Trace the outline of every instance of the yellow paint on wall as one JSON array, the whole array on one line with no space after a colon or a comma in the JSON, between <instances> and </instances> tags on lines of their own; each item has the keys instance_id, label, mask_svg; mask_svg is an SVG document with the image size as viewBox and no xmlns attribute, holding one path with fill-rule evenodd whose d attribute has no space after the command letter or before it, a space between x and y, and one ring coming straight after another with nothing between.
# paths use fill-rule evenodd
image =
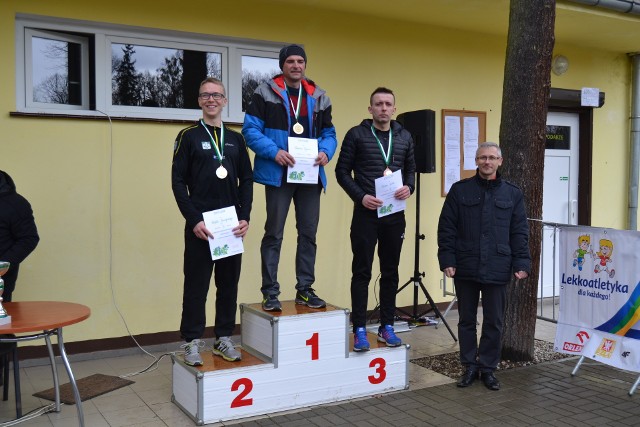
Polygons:
<instances>
[{"instance_id":1,"label":"yellow paint on wall","mask_svg":"<svg viewBox=\"0 0 640 427\"><path fill-rule=\"evenodd\" d=\"M274 1L194 2L191 7L163 0L152 3L117 0L106 2L52 2L43 0L0 2L0 46L5 55L5 66L0 67L1 107L0 169L10 172L20 191L32 203L42 242L22 266L15 300L63 300L84 303L92 308L91 318L64 331L68 342L128 335L115 306L116 302L133 335L174 330L179 328L182 288L183 221L171 193L170 172L173 142L182 124L73 119L10 117L8 113L15 110L15 43L14 16L23 13L226 36L305 44L308 56L307 74L330 95L339 143L348 129L367 117L368 96L376 86L388 86L396 92L398 113L426 108L436 110L436 158L440 160L440 110L445 109L479 110L487 112L487 139L497 141L499 133L505 39L496 35L471 34L440 27L318 10L315 2L302 2L296 11L309 20L292 20ZM571 61L570 71L562 77L552 76L553 87L578 89L584 86L599 87L607 96L604 108L594 110L593 225L624 228L626 219L629 66L624 55L589 50L574 46L557 46ZM333 170L337 156L328 166L329 188L322 198L316 270L318 294L337 306L350 307L351 256L349 231L352 203L336 182ZM446 301L440 286L441 275L436 260L436 226L443 200L441 196L441 164L435 174L421 174L421 231L427 237L421 244L420 269L427 274L423 281L436 301ZM246 240L238 302L254 303L260 300L260 244L265 216L263 186L255 185L251 227ZM292 207L286 231L280 268L281 300L294 298L295 232ZM414 274L415 196L408 202L406 240L399 270L401 285ZM397 297L399 307L413 303L411 286ZM377 263L370 288L369 309L375 306ZM208 302L208 326L213 324L214 284Z\"/></svg>"}]
</instances>

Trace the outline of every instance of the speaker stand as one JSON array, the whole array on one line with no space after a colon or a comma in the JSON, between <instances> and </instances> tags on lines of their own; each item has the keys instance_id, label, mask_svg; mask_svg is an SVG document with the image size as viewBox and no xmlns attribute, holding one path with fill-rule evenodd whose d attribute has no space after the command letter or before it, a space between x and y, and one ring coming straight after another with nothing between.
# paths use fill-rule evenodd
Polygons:
<instances>
[{"instance_id":1,"label":"speaker stand","mask_svg":"<svg viewBox=\"0 0 640 427\"><path fill-rule=\"evenodd\" d=\"M420 240L424 240L425 236L419 232L420 222L420 173L416 171L416 218L415 222L416 226L415 241L414 264L414 273L412 277L397 290L396 295L411 284L413 284L413 301L412 314L396 307L396 311L402 313L409 318L409 321L415 324L419 324L426 313L432 311L436 314L436 318L440 319L451 335L455 342L457 342L457 338L453 332L424 285L421 277L425 277L425 273L419 271L419 264ZM430 306L430 309L418 315L418 299L419 289L421 289ZM370 321L374 314L380 307L378 303L369 317Z\"/></svg>"}]
</instances>

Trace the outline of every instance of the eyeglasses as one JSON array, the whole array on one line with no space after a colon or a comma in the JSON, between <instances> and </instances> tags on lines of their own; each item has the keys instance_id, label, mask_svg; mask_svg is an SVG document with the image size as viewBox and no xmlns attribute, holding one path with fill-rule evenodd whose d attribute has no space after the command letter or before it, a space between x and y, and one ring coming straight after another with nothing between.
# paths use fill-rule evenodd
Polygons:
<instances>
[{"instance_id":1,"label":"eyeglasses","mask_svg":"<svg viewBox=\"0 0 640 427\"><path fill-rule=\"evenodd\" d=\"M501 157L491 156L478 156L480 157L476 157L476 160L484 162L489 161L494 162L500 159L501 159Z\"/></svg>"},{"instance_id":2,"label":"eyeglasses","mask_svg":"<svg viewBox=\"0 0 640 427\"><path fill-rule=\"evenodd\" d=\"M211 98L213 98L215 100L220 100L225 98L225 95L215 92L217 93L208 93L204 92L199 94L199 98L204 99L202 100L207 100Z\"/></svg>"}]
</instances>

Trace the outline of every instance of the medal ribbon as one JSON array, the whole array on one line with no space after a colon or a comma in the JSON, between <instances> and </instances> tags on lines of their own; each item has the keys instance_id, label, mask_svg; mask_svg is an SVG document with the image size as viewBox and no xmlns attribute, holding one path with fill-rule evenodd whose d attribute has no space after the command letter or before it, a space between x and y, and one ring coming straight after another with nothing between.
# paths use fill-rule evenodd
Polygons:
<instances>
[{"instance_id":1,"label":"medal ribbon","mask_svg":"<svg viewBox=\"0 0 640 427\"><path fill-rule=\"evenodd\" d=\"M375 132L373 125L371 127L371 131L379 146L384 161L386 166L388 167L389 166L389 162L392 150L392 131L390 128L389 133L389 144L388 149L386 154L384 151L384 149L382 144Z\"/></svg>"},{"instance_id":2,"label":"medal ribbon","mask_svg":"<svg viewBox=\"0 0 640 427\"><path fill-rule=\"evenodd\" d=\"M286 82L285 83L285 89L291 105L292 109L294 112L296 123L298 123L298 119L301 102L302 90L302 84L300 84L299 89L297 104L295 107L289 94Z\"/></svg>"},{"instance_id":3,"label":"medal ribbon","mask_svg":"<svg viewBox=\"0 0 640 427\"><path fill-rule=\"evenodd\" d=\"M224 126L221 121L220 128L220 133L221 135L219 143L217 136L214 129L215 142L213 137L211 134L203 120L201 119L200 121L209 136L211 141L220 162L221 166L222 166L223 157L224 153Z\"/></svg>"}]
</instances>

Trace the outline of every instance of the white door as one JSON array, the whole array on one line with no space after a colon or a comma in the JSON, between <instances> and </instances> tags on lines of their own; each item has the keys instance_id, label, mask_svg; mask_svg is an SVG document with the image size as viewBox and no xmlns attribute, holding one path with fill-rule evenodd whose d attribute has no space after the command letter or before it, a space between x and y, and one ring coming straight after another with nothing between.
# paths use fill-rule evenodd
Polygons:
<instances>
[{"instance_id":1,"label":"white door","mask_svg":"<svg viewBox=\"0 0 640 427\"><path fill-rule=\"evenodd\" d=\"M578 148L579 134L579 121L578 114L549 112L547 118L547 140L545 153L542 218L544 222L563 224L577 224L578 172L578 166L579 152ZM556 230L552 225L544 226L543 235L540 274L540 281L538 289L538 297L558 296L559 280L555 267L559 261L558 238Z\"/></svg>"}]
</instances>

